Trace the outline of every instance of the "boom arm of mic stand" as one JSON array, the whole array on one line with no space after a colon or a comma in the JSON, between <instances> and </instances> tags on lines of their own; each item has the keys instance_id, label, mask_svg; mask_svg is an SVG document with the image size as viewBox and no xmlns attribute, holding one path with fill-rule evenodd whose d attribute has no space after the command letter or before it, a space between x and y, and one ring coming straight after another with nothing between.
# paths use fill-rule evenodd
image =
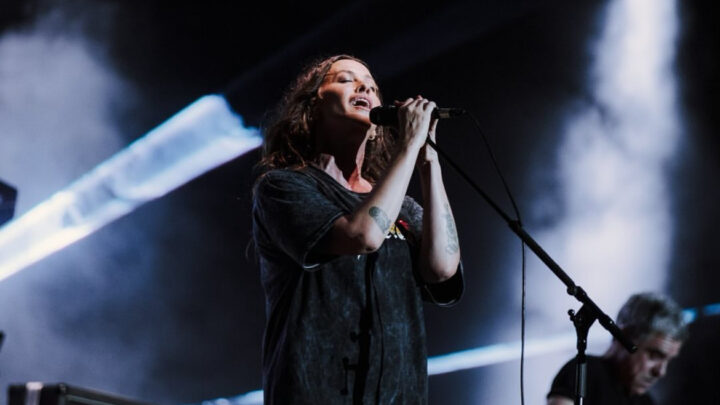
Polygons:
<instances>
[{"instance_id":1,"label":"boom arm of mic stand","mask_svg":"<svg viewBox=\"0 0 720 405\"><path fill-rule=\"evenodd\" d=\"M582 288L574 283L574 282L565 272L524 229L518 221L512 219L445 153L432 140L428 139L427 142L495 211L499 215L503 218L510 228L547 267L566 285L568 294L573 296L584 305L588 307L596 315L599 322L628 352L632 353L637 350L636 345L628 339L611 318L602 311L592 300Z\"/></svg>"}]
</instances>

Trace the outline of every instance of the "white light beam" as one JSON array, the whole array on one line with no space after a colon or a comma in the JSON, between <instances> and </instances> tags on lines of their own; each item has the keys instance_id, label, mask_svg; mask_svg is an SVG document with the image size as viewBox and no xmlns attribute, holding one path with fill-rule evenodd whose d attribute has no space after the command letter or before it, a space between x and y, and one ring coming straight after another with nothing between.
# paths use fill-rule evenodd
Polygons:
<instances>
[{"instance_id":1,"label":"white light beam","mask_svg":"<svg viewBox=\"0 0 720 405\"><path fill-rule=\"evenodd\" d=\"M142 204L162 196L211 169L259 146L263 140L258 129L244 127L242 119L231 110L226 100L220 95L208 95L199 99L106 161L102 163L67 187L61 190L20 217L0 228L0 281L26 267L92 233L112 221L130 212Z\"/></svg>"}]
</instances>

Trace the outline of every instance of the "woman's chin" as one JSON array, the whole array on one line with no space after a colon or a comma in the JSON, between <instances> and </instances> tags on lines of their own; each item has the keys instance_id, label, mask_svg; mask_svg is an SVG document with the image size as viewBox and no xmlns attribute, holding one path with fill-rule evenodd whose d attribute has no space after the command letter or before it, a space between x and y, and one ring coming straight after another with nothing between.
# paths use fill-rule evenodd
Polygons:
<instances>
[{"instance_id":1,"label":"woman's chin","mask_svg":"<svg viewBox=\"0 0 720 405\"><path fill-rule=\"evenodd\" d=\"M361 112L357 113L349 114L348 117L351 121L361 125L366 128L368 129L373 125L369 117L369 113L364 113Z\"/></svg>"}]
</instances>

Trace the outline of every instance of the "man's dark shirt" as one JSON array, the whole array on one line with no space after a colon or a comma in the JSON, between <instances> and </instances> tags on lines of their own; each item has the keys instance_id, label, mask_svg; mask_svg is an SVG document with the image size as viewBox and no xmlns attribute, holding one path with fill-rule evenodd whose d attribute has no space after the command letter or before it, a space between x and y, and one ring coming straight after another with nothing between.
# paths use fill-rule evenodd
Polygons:
<instances>
[{"instance_id":1,"label":"man's dark shirt","mask_svg":"<svg viewBox=\"0 0 720 405\"><path fill-rule=\"evenodd\" d=\"M654 405L653 401L649 394L637 395L629 395L618 379L609 360L595 356L587 356L586 396L584 401L585 405ZM575 396L575 385L576 363L574 359L564 365L553 381L548 397L555 395L562 396L572 400Z\"/></svg>"},{"instance_id":2,"label":"man's dark shirt","mask_svg":"<svg viewBox=\"0 0 720 405\"><path fill-rule=\"evenodd\" d=\"M260 257L261 279L266 295L267 321L263 354L265 404L351 404L355 403L422 404L427 402L427 359L422 303L423 298L444 306L457 302L464 286L461 269L448 281L433 286L422 283L413 266L421 234L422 208L412 199L406 196L399 216L379 250L365 255L322 257L313 254L313 248L340 216L350 213L367 195L347 190L320 169L308 167L301 170L274 170L265 174L256 184L253 204L254 238Z\"/></svg>"}]
</instances>

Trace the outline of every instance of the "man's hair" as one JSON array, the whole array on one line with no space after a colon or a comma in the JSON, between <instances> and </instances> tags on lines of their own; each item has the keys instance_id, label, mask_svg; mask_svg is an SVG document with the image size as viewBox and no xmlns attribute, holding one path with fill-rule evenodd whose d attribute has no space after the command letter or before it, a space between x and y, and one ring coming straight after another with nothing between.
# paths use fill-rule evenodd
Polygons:
<instances>
[{"instance_id":1,"label":"man's hair","mask_svg":"<svg viewBox=\"0 0 720 405\"><path fill-rule=\"evenodd\" d=\"M318 91L333 63L342 60L352 60L367 66L364 61L349 55L337 55L317 59L305 67L287 90L278 106L270 123L264 131L265 139L262 158L258 165L263 171L281 168L303 168L316 158L314 125L317 118L315 108L318 97ZM367 142L363 167L365 176L373 183L378 180L389 160L394 140L387 128L377 127L377 136ZM382 99L378 91L378 97Z\"/></svg>"},{"instance_id":2,"label":"man's hair","mask_svg":"<svg viewBox=\"0 0 720 405\"><path fill-rule=\"evenodd\" d=\"M641 341L653 334L659 333L678 341L684 341L688 335L687 325L680 307L671 299L659 293L646 292L633 295L627 301L620 310L617 317L617 324L627 334L629 338L637 342Z\"/></svg>"}]
</instances>

